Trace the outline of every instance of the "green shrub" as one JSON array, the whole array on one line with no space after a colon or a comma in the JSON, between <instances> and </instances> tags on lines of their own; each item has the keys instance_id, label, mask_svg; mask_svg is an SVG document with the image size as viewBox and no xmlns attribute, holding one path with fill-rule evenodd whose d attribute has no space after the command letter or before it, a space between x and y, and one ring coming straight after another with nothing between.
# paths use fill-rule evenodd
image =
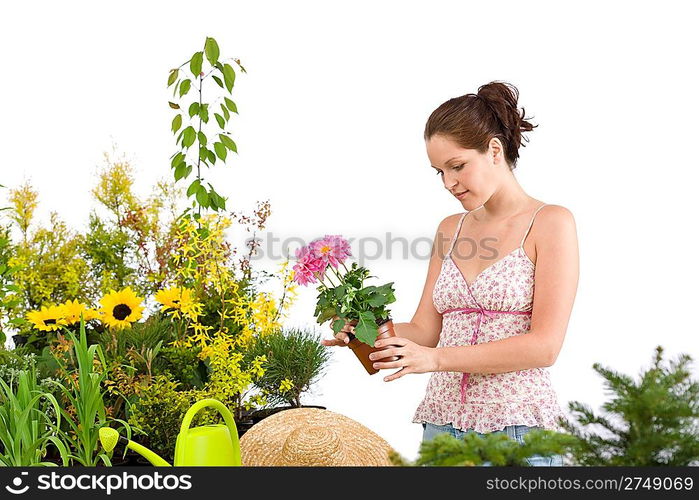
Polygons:
<instances>
[{"instance_id":1,"label":"green shrub","mask_svg":"<svg viewBox=\"0 0 699 500\"><path fill-rule=\"evenodd\" d=\"M199 354L201 350L200 346L184 347L169 346L161 349L154 365L154 374L170 374L170 376L181 383L183 389L201 388L208 378L206 365L199 358Z\"/></svg>"},{"instance_id":2,"label":"green shrub","mask_svg":"<svg viewBox=\"0 0 699 500\"><path fill-rule=\"evenodd\" d=\"M150 448L167 460L173 462L175 442L185 413L194 402L193 393L186 391L178 391L179 382L171 380L167 375L157 375L152 379L151 383L141 390L139 398L130 408L128 422L139 429L146 435Z\"/></svg>"},{"instance_id":3,"label":"green shrub","mask_svg":"<svg viewBox=\"0 0 699 500\"><path fill-rule=\"evenodd\" d=\"M0 465L13 466L56 465L41 459L46 455L48 446L52 444L58 449L64 465L68 465L69 456L67 447L60 436L61 413L58 401L50 392L42 391L36 383L37 377L33 366L27 370L21 370L12 375L8 383L0 378ZM47 412L47 407L51 408L52 412Z\"/></svg>"},{"instance_id":4,"label":"green shrub","mask_svg":"<svg viewBox=\"0 0 699 500\"><path fill-rule=\"evenodd\" d=\"M407 466L480 466L489 461L493 466L528 466L527 458L536 455L544 456L561 455L568 453L575 440L571 435L542 429L537 429L527 432L524 436L524 445L502 434L487 434L483 436L470 433L459 439L448 434L440 434L430 441L421 443L418 459L413 463L408 462L397 453L392 453L391 458L394 465Z\"/></svg>"},{"instance_id":5,"label":"green shrub","mask_svg":"<svg viewBox=\"0 0 699 500\"><path fill-rule=\"evenodd\" d=\"M59 399L61 395L61 390L54 384L60 380L48 374L53 373L43 365L40 358L35 354L31 352L18 352L18 349L10 351L0 349L0 380L2 380L14 390L16 390L20 372L24 371L32 373L35 377L35 381L36 389L43 392L52 394L55 398ZM56 416L54 407L50 404L44 404L42 410L51 418L55 418ZM42 402L47 403L47 398Z\"/></svg>"},{"instance_id":6,"label":"green shrub","mask_svg":"<svg viewBox=\"0 0 699 500\"><path fill-rule=\"evenodd\" d=\"M255 381L255 385L266 394L268 403L273 404L285 403L294 406L300 406L300 397L322 374L330 357L330 350L320 342L320 334L310 331L295 328L286 330L278 330L268 335L255 338L245 352L246 360L251 360L258 356L266 355L265 371L263 376ZM285 390L284 381L290 381L292 386Z\"/></svg>"},{"instance_id":7,"label":"green shrub","mask_svg":"<svg viewBox=\"0 0 699 500\"><path fill-rule=\"evenodd\" d=\"M578 445L574 451L575 461L581 465L594 466L682 466L699 465L699 382L692 379L689 364L693 359L687 354L680 355L678 360L665 364L662 359L663 347L657 346L652 367L642 372L638 382L631 377L603 367L598 363L593 364L594 370L604 378L607 391L612 398L603 404L605 415L597 415L585 404L578 402L570 402L569 407L576 421L563 422L564 428L578 439ZM604 435L587 431L596 427L604 430Z\"/></svg>"}]
</instances>

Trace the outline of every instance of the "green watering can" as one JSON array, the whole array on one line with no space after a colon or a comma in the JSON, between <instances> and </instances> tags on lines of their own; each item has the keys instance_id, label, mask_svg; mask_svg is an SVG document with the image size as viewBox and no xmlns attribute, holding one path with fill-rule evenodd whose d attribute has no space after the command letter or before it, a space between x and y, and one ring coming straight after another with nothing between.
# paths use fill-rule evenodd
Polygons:
<instances>
[{"instance_id":1,"label":"green watering can","mask_svg":"<svg viewBox=\"0 0 699 500\"><path fill-rule=\"evenodd\" d=\"M185 414L176 442L174 466L241 466L239 441L236 424L229 409L219 401L209 398L197 402ZM110 452L119 442L148 459L154 466L172 466L157 454L143 446L119 435L117 430L107 427L101 427L99 431L99 439L105 451ZM191 421L196 414L205 407L212 407L217 409L224 418L225 424L214 424L190 428Z\"/></svg>"}]
</instances>

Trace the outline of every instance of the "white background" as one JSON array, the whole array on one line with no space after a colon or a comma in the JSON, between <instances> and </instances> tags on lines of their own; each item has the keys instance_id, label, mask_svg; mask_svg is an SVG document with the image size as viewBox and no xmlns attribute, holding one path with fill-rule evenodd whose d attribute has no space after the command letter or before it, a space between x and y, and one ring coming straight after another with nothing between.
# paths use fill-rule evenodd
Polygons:
<instances>
[{"instance_id":1,"label":"white background","mask_svg":"<svg viewBox=\"0 0 699 500\"><path fill-rule=\"evenodd\" d=\"M0 125L2 156L0 183L14 188L28 178L40 194L39 219L46 222L52 209L77 230L86 227L96 169L113 143L132 160L138 175L136 191L145 195L157 179L169 176L169 158L175 150L166 83L169 69L181 65L212 36L219 42L222 57L239 57L249 73L237 75L234 99L240 111L230 127L241 153L207 174L234 210L251 210L257 200L270 199L273 212L266 229L277 238L300 237L307 241L327 233L353 238L432 238L440 219L464 209L443 187L426 157L422 133L427 116L444 100L467 93L492 80L508 81L520 89L520 105L539 127L529 134L531 141L521 151L516 177L530 196L567 207L575 215L580 245L581 272L578 293L563 349L550 371L562 406L575 399L598 409L606 397L591 364L595 361L632 375L649 365L655 345L662 344L670 357L682 352L699 355L699 332L695 318L699 273L695 251L697 166L696 151L698 103L693 62L698 41L689 2L404 2L354 2L322 2L30 2L4 7L0 25L2 119ZM349 350L336 350L328 373L303 403L319 404L355 419L377 432L407 458L416 458L422 427L410 422L430 375L411 375L390 383L366 374ZM428 244L419 245L423 257L395 255L365 262L381 282L394 281L398 300L392 309L396 322L409 321L418 303L426 275ZM287 324L313 326L314 288L304 288ZM265 261L273 270L279 258Z\"/></svg>"}]
</instances>

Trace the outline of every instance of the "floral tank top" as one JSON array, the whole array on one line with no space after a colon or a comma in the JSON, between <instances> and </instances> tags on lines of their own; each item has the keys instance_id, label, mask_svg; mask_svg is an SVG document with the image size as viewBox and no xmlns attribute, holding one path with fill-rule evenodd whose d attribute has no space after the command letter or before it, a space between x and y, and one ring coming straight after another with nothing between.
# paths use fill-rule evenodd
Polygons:
<instances>
[{"instance_id":1,"label":"floral tank top","mask_svg":"<svg viewBox=\"0 0 699 500\"><path fill-rule=\"evenodd\" d=\"M470 284L450 257L467 211L461 218L433 289L433 303L443 318L438 348L490 342L516 335L527 334L530 329L534 287L534 265L523 249L524 242L533 224L535 216L545 203L536 210L518 248L493 263L480 273ZM546 367L501 373L432 372L424 398L418 407L412 421L416 423L428 422L438 425L450 424L459 429L486 433L501 430L510 425L535 426L563 432L556 420L564 415L559 405Z\"/></svg>"}]
</instances>

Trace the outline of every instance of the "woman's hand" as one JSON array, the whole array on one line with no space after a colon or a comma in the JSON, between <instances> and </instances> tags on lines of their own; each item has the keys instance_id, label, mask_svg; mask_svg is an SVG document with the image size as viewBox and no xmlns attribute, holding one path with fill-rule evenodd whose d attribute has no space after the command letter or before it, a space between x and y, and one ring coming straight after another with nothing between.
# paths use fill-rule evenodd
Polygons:
<instances>
[{"instance_id":1,"label":"woman's hand","mask_svg":"<svg viewBox=\"0 0 699 500\"><path fill-rule=\"evenodd\" d=\"M380 351L375 352L370 355L370 359L374 362L373 366L377 369L384 369L399 368L401 369L383 379L388 382L399 378L408 373L423 373L437 371L437 349L423 346L405 338L399 337L376 340L375 347L392 346ZM390 356L399 356L398 361L379 361Z\"/></svg>"},{"instance_id":2,"label":"woman's hand","mask_svg":"<svg viewBox=\"0 0 699 500\"><path fill-rule=\"evenodd\" d=\"M321 341L322 345L329 346L347 346L350 340L348 333L354 334L354 327L346 323L340 331L336 334L334 334L334 339L330 340L326 340L324 339ZM335 332L332 329L332 325L337 319L341 319L337 316L333 316L330 325L331 331Z\"/></svg>"}]
</instances>

